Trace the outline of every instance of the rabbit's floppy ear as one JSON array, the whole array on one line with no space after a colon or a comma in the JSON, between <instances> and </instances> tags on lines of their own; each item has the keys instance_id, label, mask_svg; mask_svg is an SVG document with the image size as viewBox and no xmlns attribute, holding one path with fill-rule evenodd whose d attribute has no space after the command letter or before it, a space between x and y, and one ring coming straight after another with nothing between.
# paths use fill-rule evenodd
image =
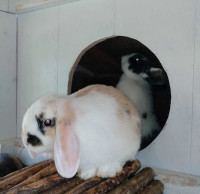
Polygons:
<instances>
[{"instance_id":1,"label":"rabbit's floppy ear","mask_svg":"<svg viewBox=\"0 0 200 194\"><path fill-rule=\"evenodd\" d=\"M73 121L69 119L67 119L67 116L57 122L56 135L54 146L54 157L55 163L58 173L62 176L66 178L70 178L74 176L76 173L78 169L80 152L80 144L77 136L74 130Z\"/></svg>"}]
</instances>

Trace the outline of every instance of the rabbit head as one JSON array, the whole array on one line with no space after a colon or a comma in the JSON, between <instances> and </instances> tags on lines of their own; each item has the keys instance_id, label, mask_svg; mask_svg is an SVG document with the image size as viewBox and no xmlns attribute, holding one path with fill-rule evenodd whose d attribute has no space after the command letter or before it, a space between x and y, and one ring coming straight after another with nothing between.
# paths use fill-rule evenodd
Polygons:
<instances>
[{"instance_id":1,"label":"rabbit head","mask_svg":"<svg viewBox=\"0 0 200 194\"><path fill-rule=\"evenodd\" d=\"M23 143L28 150L31 157L34 158L36 157L38 153L49 152L53 151L53 145L55 137L56 121L56 113L55 104L56 98L54 97L45 97L35 102L26 112L23 119L22 126L22 132L21 134Z\"/></svg>"},{"instance_id":2,"label":"rabbit head","mask_svg":"<svg viewBox=\"0 0 200 194\"><path fill-rule=\"evenodd\" d=\"M56 166L59 173L63 176L67 178L72 177L77 172L79 161L79 143L75 133L72 126L72 117L68 116L70 111L62 111L63 107L66 107L66 100L57 98L58 97L51 97L45 97L35 102L26 112L23 119L21 137L22 135L22 141L25 146L28 150L31 157L34 158L41 153L53 153ZM59 115L57 110L59 107Z\"/></svg>"},{"instance_id":3,"label":"rabbit head","mask_svg":"<svg viewBox=\"0 0 200 194\"><path fill-rule=\"evenodd\" d=\"M124 56L122 56L121 62L123 71L127 76L136 78L140 79L141 78L146 81L153 85L163 85L165 82L165 77L164 72L162 69L153 67L152 68L153 64L150 59L148 59L145 55L138 53L134 53Z\"/></svg>"}]
</instances>

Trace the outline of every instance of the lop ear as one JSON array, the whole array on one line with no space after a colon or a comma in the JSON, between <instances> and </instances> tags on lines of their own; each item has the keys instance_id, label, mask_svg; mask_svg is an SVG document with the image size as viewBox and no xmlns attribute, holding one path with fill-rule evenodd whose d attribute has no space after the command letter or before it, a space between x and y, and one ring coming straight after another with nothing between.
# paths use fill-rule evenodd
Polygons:
<instances>
[{"instance_id":1,"label":"lop ear","mask_svg":"<svg viewBox=\"0 0 200 194\"><path fill-rule=\"evenodd\" d=\"M78 169L80 152L80 144L77 136L75 133L72 121L64 119L61 120L57 122L56 135L54 146L54 157L55 163L58 173L62 176L66 178L70 178L74 176L76 173Z\"/></svg>"}]
</instances>

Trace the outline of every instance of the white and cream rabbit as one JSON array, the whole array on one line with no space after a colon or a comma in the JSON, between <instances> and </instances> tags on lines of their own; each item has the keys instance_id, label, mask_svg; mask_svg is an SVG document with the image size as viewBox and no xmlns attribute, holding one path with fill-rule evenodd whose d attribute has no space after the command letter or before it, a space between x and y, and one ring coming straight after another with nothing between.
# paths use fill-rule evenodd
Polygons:
<instances>
[{"instance_id":1,"label":"white and cream rabbit","mask_svg":"<svg viewBox=\"0 0 200 194\"><path fill-rule=\"evenodd\" d=\"M152 96L151 85L161 85L165 82L162 69L151 67L152 63L147 57L139 53L132 53L128 55L122 56L121 61L121 66L123 73L116 87L126 95L128 96L137 109L141 117L141 127L142 145L141 143L142 148L147 146L150 139L157 134L160 130L160 126L158 122L154 113L153 101Z\"/></svg>"},{"instance_id":2,"label":"white and cream rabbit","mask_svg":"<svg viewBox=\"0 0 200 194\"><path fill-rule=\"evenodd\" d=\"M32 158L36 157L38 154L43 153L51 154L55 161L56 167L60 175L67 178L74 176L78 170L80 178L87 179L96 175L102 177L111 177L121 170L126 161L130 160L134 160L140 145L140 117L136 109L132 104L129 99L118 90L112 87L101 85L91 85L73 94L63 97L52 96L43 98L37 101L28 109L23 118L22 131L22 139L23 143L28 150Z\"/></svg>"}]
</instances>

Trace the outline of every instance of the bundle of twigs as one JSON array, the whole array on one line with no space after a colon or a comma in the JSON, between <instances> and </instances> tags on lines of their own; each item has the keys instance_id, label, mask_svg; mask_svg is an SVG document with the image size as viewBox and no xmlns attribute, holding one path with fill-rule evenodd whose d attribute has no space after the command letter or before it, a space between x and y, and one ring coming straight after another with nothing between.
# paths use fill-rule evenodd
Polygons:
<instances>
[{"instance_id":1,"label":"bundle of twigs","mask_svg":"<svg viewBox=\"0 0 200 194\"><path fill-rule=\"evenodd\" d=\"M162 183L158 180L154 180L155 175L154 171L150 168L145 168L138 172L141 166L140 162L136 160L125 165L122 171L118 173L115 177L105 179L97 177L95 177L85 181L76 176L70 179L66 179L61 177L57 172L53 161L47 161L24 168L8 175L0 179L0 193L43 193L49 194L54 193L58 194L61 193L76 194L85 193L90 194L99 193L122 194L120 193L155 194L161 194L164 188Z\"/></svg>"}]
</instances>

